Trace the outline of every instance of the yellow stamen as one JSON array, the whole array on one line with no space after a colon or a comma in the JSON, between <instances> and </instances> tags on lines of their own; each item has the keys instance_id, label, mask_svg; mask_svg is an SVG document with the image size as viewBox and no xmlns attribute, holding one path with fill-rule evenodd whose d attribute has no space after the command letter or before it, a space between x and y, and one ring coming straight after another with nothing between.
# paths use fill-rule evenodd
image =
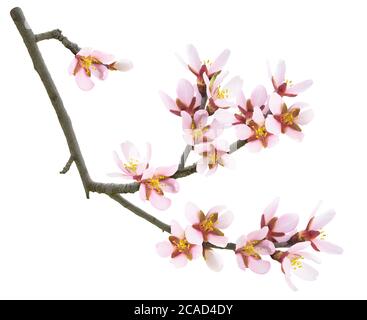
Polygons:
<instances>
[{"instance_id":1,"label":"yellow stamen","mask_svg":"<svg viewBox=\"0 0 367 320\"><path fill-rule=\"evenodd\" d=\"M325 240L325 239L327 236L326 232L322 230L320 230L320 234L319 237L321 240Z\"/></svg>"},{"instance_id":2,"label":"yellow stamen","mask_svg":"<svg viewBox=\"0 0 367 320\"><path fill-rule=\"evenodd\" d=\"M128 159L130 160L126 163L124 163L124 167L131 172L137 173L136 172L138 164L139 166L139 161L135 159Z\"/></svg>"},{"instance_id":3,"label":"yellow stamen","mask_svg":"<svg viewBox=\"0 0 367 320\"><path fill-rule=\"evenodd\" d=\"M287 112L282 115L282 122L287 125L292 125L294 122L294 117L292 112Z\"/></svg>"},{"instance_id":4,"label":"yellow stamen","mask_svg":"<svg viewBox=\"0 0 367 320\"><path fill-rule=\"evenodd\" d=\"M217 92L217 98L220 99L227 99L229 96L229 90L227 89L223 89L219 86L218 85Z\"/></svg>"},{"instance_id":5,"label":"yellow stamen","mask_svg":"<svg viewBox=\"0 0 367 320\"><path fill-rule=\"evenodd\" d=\"M305 258L301 256L297 256L291 259L291 265L295 271L296 270L299 269L303 267L302 261L300 261L304 259Z\"/></svg>"},{"instance_id":6,"label":"yellow stamen","mask_svg":"<svg viewBox=\"0 0 367 320\"><path fill-rule=\"evenodd\" d=\"M265 138L268 134L267 130L266 130L265 126L262 126L255 129L255 135L257 139Z\"/></svg>"},{"instance_id":7,"label":"yellow stamen","mask_svg":"<svg viewBox=\"0 0 367 320\"><path fill-rule=\"evenodd\" d=\"M214 230L214 222L210 219L206 219L200 223L200 227L203 231L208 232L210 232Z\"/></svg>"},{"instance_id":8,"label":"yellow stamen","mask_svg":"<svg viewBox=\"0 0 367 320\"><path fill-rule=\"evenodd\" d=\"M213 62L209 59L205 59L207 60L203 60L203 65L206 65L208 68L212 63Z\"/></svg>"},{"instance_id":9,"label":"yellow stamen","mask_svg":"<svg viewBox=\"0 0 367 320\"><path fill-rule=\"evenodd\" d=\"M176 246L178 251L183 252L190 248L190 243L184 238L185 239L180 239Z\"/></svg>"},{"instance_id":10,"label":"yellow stamen","mask_svg":"<svg viewBox=\"0 0 367 320\"><path fill-rule=\"evenodd\" d=\"M255 247L259 242L260 241L249 241L242 249L242 250L245 254L249 256L260 257L260 256L256 250Z\"/></svg>"},{"instance_id":11,"label":"yellow stamen","mask_svg":"<svg viewBox=\"0 0 367 320\"><path fill-rule=\"evenodd\" d=\"M293 85L293 81L288 79L284 81L286 82L284 83L286 83L288 87L291 87Z\"/></svg>"}]
</instances>

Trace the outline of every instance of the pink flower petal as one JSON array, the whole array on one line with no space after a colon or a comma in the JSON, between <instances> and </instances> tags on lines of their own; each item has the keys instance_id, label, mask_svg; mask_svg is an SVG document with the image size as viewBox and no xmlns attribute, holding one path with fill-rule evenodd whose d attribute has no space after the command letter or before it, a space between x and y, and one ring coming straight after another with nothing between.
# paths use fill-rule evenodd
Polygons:
<instances>
[{"instance_id":1,"label":"pink flower petal","mask_svg":"<svg viewBox=\"0 0 367 320\"><path fill-rule=\"evenodd\" d=\"M142 178L140 179L144 180L152 178L154 174L155 170L154 168L150 167L146 169L145 169L142 175Z\"/></svg>"},{"instance_id":2,"label":"pink flower petal","mask_svg":"<svg viewBox=\"0 0 367 320\"><path fill-rule=\"evenodd\" d=\"M238 139L242 140L246 140L247 139L253 135L253 131L251 128L244 124L234 125L236 131L236 135Z\"/></svg>"},{"instance_id":3,"label":"pink flower petal","mask_svg":"<svg viewBox=\"0 0 367 320\"><path fill-rule=\"evenodd\" d=\"M340 247L334 244L324 240L319 239L315 239L312 241L321 252L323 252L331 254L341 254L343 253L343 249Z\"/></svg>"},{"instance_id":4,"label":"pink flower petal","mask_svg":"<svg viewBox=\"0 0 367 320\"><path fill-rule=\"evenodd\" d=\"M228 89L229 95L231 99L233 98L237 98L237 97L240 93L242 89L243 84L243 80L238 76L234 76L224 87L224 89ZM233 106L235 106L234 104Z\"/></svg>"},{"instance_id":5,"label":"pink flower petal","mask_svg":"<svg viewBox=\"0 0 367 320\"><path fill-rule=\"evenodd\" d=\"M286 276L285 278L286 282L290 289L292 289L294 291L298 291L297 287L295 286L291 280L290 276Z\"/></svg>"},{"instance_id":6,"label":"pink flower petal","mask_svg":"<svg viewBox=\"0 0 367 320\"><path fill-rule=\"evenodd\" d=\"M234 217L233 213L231 211L227 211L219 215L216 225L216 227L220 229L224 229L230 226L233 221Z\"/></svg>"},{"instance_id":7,"label":"pink flower petal","mask_svg":"<svg viewBox=\"0 0 367 320\"><path fill-rule=\"evenodd\" d=\"M252 91L251 98L251 102L253 106L257 106L260 107L264 105L265 105L268 95L265 87L261 85L259 85Z\"/></svg>"},{"instance_id":8,"label":"pink flower petal","mask_svg":"<svg viewBox=\"0 0 367 320\"><path fill-rule=\"evenodd\" d=\"M264 115L260 108L259 107L255 107L254 110L252 118L258 125L262 126L264 124L265 120Z\"/></svg>"},{"instance_id":9,"label":"pink flower petal","mask_svg":"<svg viewBox=\"0 0 367 320\"><path fill-rule=\"evenodd\" d=\"M197 129L198 128L202 128L206 125L208 118L208 112L205 110L198 110L194 115L194 121Z\"/></svg>"},{"instance_id":10,"label":"pink flower petal","mask_svg":"<svg viewBox=\"0 0 367 320\"><path fill-rule=\"evenodd\" d=\"M176 258L171 259L171 261L176 268L180 268L186 266L188 262L188 261L187 257L183 254L181 254L175 257Z\"/></svg>"},{"instance_id":11,"label":"pink flower petal","mask_svg":"<svg viewBox=\"0 0 367 320\"><path fill-rule=\"evenodd\" d=\"M200 222L199 216L200 210L196 205L190 202L188 202L185 207L185 213L186 217L191 224L195 224Z\"/></svg>"},{"instance_id":12,"label":"pink flower petal","mask_svg":"<svg viewBox=\"0 0 367 320\"><path fill-rule=\"evenodd\" d=\"M171 200L164 196L159 194L154 190L152 190L150 195L149 200L154 207L159 210L165 210L169 208L171 204Z\"/></svg>"},{"instance_id":13,"label":"pink flower petal","mask_svg":"<svg viewBox=\"0 0 367 320\"><path fill-rule=\"evenodd\" d=\"M167 257L171 255L173 251L173 247L171 243L168 241L162 241L164 242L157 243L156 246L157 253L162 257Z\"/></svg>"},{"instance_id":14,"label":"pink flower petal","mask_svg":"<svg viewBox=\"0 0 367 320\"><path fill-rule=\"evenodd\" d=\"M91 54L92 56L96 58L101 62L104 64L110 64L114 62L115 60L114 56L110 54L107 54L97 50L94 50Z\"/></svg>"},{"instance_id":15,"label":"pink flower petal","mask_svg":"<svg viewBox=\"0 0 367 320\"><path fill-rule=\"evenodd\" d=\"M270 262L262 260L263 259L257 260L251 257L249 257L249 269L258 274L263 274L267 273L270 269Z\"/></svg>"},{"instance_id":16,"label":"pink flower petal","mask_svg":"<svg viewBox=\"0 0 367 320\"><path fill-rule=\"evenodd\" d=\"M88 47L86 48L82 48L77 54L77 56L84 56L86 57L91 55L93 51L93 49Z\"/></svg>"},{"instance_id":17,"label":"pink flower petal","mask_svg":"<svg viewBox=\"0 0 367 320\"><path fill-rule=\"evenodd\" d=\"M120 148L121 146L121 150L126 160L129 161L130 159L134 159L136 160L140 158L140 155L137 149L134 144L129 141L124 141L126 142L121 143Z\"/></svg>"},{"instance_id":18,"label":"pink flower petal","mask_svg":"<svg viewBox=\"0 0 367 320\"><path fill-rule=\"evenodd\" d=\"M269 104L269 108L273 115L277 115L281 114L282 110L281 111L283 102L281 97L276 93L274 93L270 96L268 106Z\"/></svg>"},{"instance_id":19,"label":"pink flower petal","mask_svg":"<svg viewBox=\"0 0 367 320\"><path fill-rule=\"evenodd\" d=\"M298 94L304 91L310 87L313 83L313 81L311 80L306 80L304 81L293 85L288 88L287 87L286 93L293 94Z\"/></svg>"},{"instance_id":20,"label":"pink flower petal","mask_svg":"<svg viewBox=\"0 0 367 320\"><path fill-rule=\"evenodd\" d=\"M180 111L180 110L177 106L174 100L169 96L165 93L161 91L160 90L159 94L162 101L167 108L169 110Z\"/></svg>"},{"instance_id":21,"label":"pink flower petal","mask_svg":"<svg viewBox=\"0 0 367 320\"><path fill-rule=\"evenodd\" d=\"M265 126L267 131L275 135L277 135L281 133L281 124L272 116L274 115L268 115L265 121Z\"/></svg>"},{"instance_id":22,"label":"pink flower petal","mask_svg":"<svg viewBox=\"0 0 367 320\"><path fill-rule=\"evenodd\" d=\"M279 137L276 135L272 135L274 134L270 135L269 135L267 139L267 147L270 148L275 146L279 141Z\"/></svg>"},{"instance_id":23,"label":"pink flower petal","mask_svg":"<svg viewBox=\"0 0 367 320\"><path fill-rule=\"evenodd\" d=\"M187 106L189 106L191 102L194 95L194 91L193 87L190 82L184 79L181 79L178 84L177 89L177 95L180 100Z\"/></svg>"},{"instance_id":24,"label":"pink flower petal","mask_svg":"<svg viewBox=\"0 0 367 320\"><path fill-rule=\"evenodd\" d=\"M212 74L221 70L222 68L226 63L230 55L230 50L226 49L219 55L211 65L208 71L209 74Z\"/></svg>"},{"instance_id":25,"label":"pink flower petal","mask_svg":"<svg viewBox=\"0 0 367 320\"><path fill-rule=\"evenodd\" d=\"M68 71L70 75L74 75L74 73L76 66L78 62L78 59L74 58L70 65L69 66Z\"/></svg>"},{"instance_id":26,"label":"pink flower petal","mask_svg":"<svg viewBox=\"0 0 367 320\"><path fill-rule=\"evenodd\" d=\"M226 207L222 205L218 205L216 206L215 206L211 208L210 209L207 214L210 215L208 214L216 213L220 213L224 210L225 210Z\"/></svg>"},{"instance_id":27,"label":"pink flower petal","mask_svg":"<svg viewBox=\"0 0 367 320\"><path fill-rule=\"evenodd\" d=\"M239 237L236 242L236 250L240 250L239 249L244 247L247 243L248 240L246 235L243 235Z\"/></svg>"},{"instance_id":28,"label":"pink flower petal","mask_svg":"<svg viewBox=\"0 0 367 320\"><path fill-rule=\"evenodd\" d=\"M204 250L204 258L208 267L212 270L216 272L218 272L222 270L223 266L223 262L220 255L213 250L209 249L205 249L207 250Z\"/></svg>"},{"instance_id":29,"label":"pink flower petal","mask_svg":"<svg viewBox=\"0 0 367 320\"><path fill-rule=\"evenodd\" d=\"M208 168L208 160L206 158L202 158L197 161L196 170L199 174L204 174Z\"/></svg>"},{"instance_id":30,"label":"pink flower petal","mask_svg":"<svg viewBox=\"0 0 367 320\"><path fill-rule=\"evenodd\" d=\"M260 152L258 151L262 150L263 146L261 142L258 140L254 140L256 141L253 141L246 143L245 147L248 151L253 152Z\"/></svg>"},{"instance_id":31,"label":"pink flower petal","mask_svg":"<svg viewBox=\"0 0 367 320\"><path fill-rule=\"evenodd\" d=\"M80 69L75 76L75 78L76 82L80 89L87 91L91 90L94 86L94 84L90 77L89 78L84 69Z\"/></svg>"},{"instance_id":32,"label":"pink flower petal","mask_svg":"<svg viewBox=\"0 0 367 320\"><path fill-rule=\"evenodd\" d=\"M171 234L176 237L180 239L183 239L185 237L185 233L184 230L177 221L173 220L172 219L170 226L171 224Z\"/></svg>"},{"instance_id":33,"label":"pink flower petal","mask_svg":"<svg viewBox=\"0 0 367 320\"><path fill-rule=\"evenodd\" d=\"M294 267L292 270L293 273L297 276L303 280L308 281L312 281L316 280L318 275L318 271L306 263L302 262L302 266L299 268Z\"/></svg>"},{"instance_id":34,"label":"pink flower petal","mask_svg":"<svg viewBox=\"0 0 367 320\"><path fill-rule=\"evenodd\" d=\"M280 60L277 65L275 72L273 76L274 81L277 87L281 85L281 84L285 82L285 73L286 69L285 62L282 60Z\"/></svg>"},{"instance_id":35,"label":"pink flower petal","mask_svg":"<svg viewBox=\"0 0 367 320\"><path fill-rule=\"evenodd\" d=\"M271 255L275 252L275 248L274 243L268 240L264 240L260 242L260 243L255 246L255 250L261 255Z\"/></svg>"},{"instance_id":36,"label":"pink flower petal","mask_svg":"<svg viewBox=\"0 0 367 320\"><path fill-rule=\"evenodd\" d=\"M275 215L277 209L279 205L280 198L278 197L277 197L264 209L263 213L265 220L265 224L268 224L270 221Z\"/></svg>"},{"instance_id":37,"label":"pink flower petal","mask_svg":"<svg viewBox=\"0 0 367 320\"><path fill-rule=\"evenodd\" d=\"M197 73L199 73L202 63L200 59L199 55L196 48L191 44L187 46L187 51L189 64L192 69Z\"/></svg>"},{"instance_id":38,"label":"pink flower petal","mask_svg":"<svg viewBox=\"0 0 367 320\"><path fill-rule=\"evenodd\" d=\"M247 240L250 241L259 240L263 240L266 236L268 234L269 228L265 226L262 229L255 231L252 232L247 235Z\"/></svg>"},{"instance_id":39,"label":"pink flower petal","mask_svg":"<svg viewBox=\"0 0 367 320\"><path fill-rule=\"evenodd\" d=\"M276 222L273 231L276 232L280 232L287 233L291 231L297 227L299 220L299 219L298 215L294 214L286 214L281 216L280 216Z\"/></svg>"},{"instance_id":40,"label":"pink flower petal","mask_svg":"<svg viewBox=\"0 0 367 320\"><path fill-rule=\"evenodd\" d=\"M247 267L246 266L244 263L244 261L242 255L238 253L236 253L236 258L239 268L245 271Z\"/></svg>"},{"instance_id":41,"label":"pink flower petal","mask_svg":"<svg viewBox=\"0 0 367 320\"><path fill-rule=\"evenodd\" d=\"M179 192L179 184L176 180L172 178L168 178L161 181L161 187L164 192L175 193Z\"/></svg>"},{"instance_id":42,"label":"pink flower petal","mask_svg":"<svg viewBox=\"0 0 367 320\"><path fill-rule=\"evenodd\" d=\"M100 80L105 80L107 78L108 74L108 68L103 65L93 65L90 70L91 70L91 74L98 78Z\"/></svg>"},{"instance_id":43,"label":"pink flower petal","mask_svg":"<svg viewBox=\"0 0 367 320\"><path fill-rule=\"evenodd\" d=\"M140 198L144 201L145 200L147 200L146 193L146 187L144 183L141 183L139 189L139 194Z\"/></svg>"},{"instance_id":44,"label":"pink flower petal","mask_svg":"<svg viewBox=\"0 0 367 320\"><path fill-rule=\"evenodd\" d=\"M155 171L155 175L161 175L167 177L169 177L173 175L177 171L178 167L177 165L171 165L173 166L162 167L158 167Z\"/></svg>"},{"instance_id":45,"label":"pink flower petal","mask_svg":"<svg viewBox=\"0 0 367 320\"><path fill-rule=\"evenodd\" d=\"M203 249L202 244L198 244L200 245L194 245L191 249L192 258L195 259L202 257Z\"/></svg>"},{"instance_id":46,"label":"pink flower petal","mask_svg":"<svg viewBox=\"0 0 367 320\"><path fill-rule=\"evenodd\" d=\"M301 111L297 119L297 123L301 125L305 125L309 123L314 117L314 113L312 109L308 109L308 110Z\"/></svg>"},{"instance_id":47,"label":"pink flower petal","mask_svg":"<svg viewBox=\"0 0 367 320\"><path fill-rule=\"evenodd\" d=\"M182 123L182 128L185 130L190 130L191 133L192 131L192 120L193 122L191 115L187 112L185 111L181 111Z\"/></svg>"},{"instance_id":48,"label":"pink flower petal","mask_svg":"<svg viewBox=\"0 0 367 320\"><path fill-rule=\"evenodd\" d=\"M186 238L189 243L194 244L201 245L203 242L203 236L201 232L191 226L188 226L185 231L185 236Z\"/></svg>"},{"instance_id":49,"label":"pink flower petal","mask_svg":"<svg viewBox=\"0 0 367 320\"><path fill-rule=\"evenodd\" d=\"M319 264L321 263L321 259L316 255L308 252L301 251L297 252L303 257L306 259L307 259Z\"/></svg>"},{"instance_id":50,"label":"pink flower petal","mask_svg":"<svg viewBox=\"0 0 367 320\"><path fill-rule=\"evenodd\" d=\"M219 236L211 234L209 234L208 237L208 242L210 242L212 244L222 248L226 247L226 246L228 243L228 238L224 236Z\"/></svg>"},{"instance_id":51,"label":"pink flower petal","mask_svg":"<svg viewBox=\"0 0 367 320\"><path fill-rule=\"evenodd\" d=\"M302 250L303 250L307 249L310 245L310 242L308 241L304 241L306 242L300 242L295 244L291 246L288 250L289 253L296 253Z\"/></svg>"},{"instance_id":52,"label":"pink flower petal","mask_svg":"<svg viewBox=\"0 0 367 320\"><path fill-rule=\"evenodd\" d=\"M233 122L236 121L232 113L228 112L228 110L223 109L219 109L214 113L214 118L216 119L212 122L211 127L217 131L217 135L216 133L215 136L219 136L219 133L223 132L223 127L226 128L231 127Z\"/></svg>"},{"instance_id":53,"label":"pink flower petal","mask_svg":"<svg viewBox=\"0 0 367 320\"><path fill-rule=\"evenodd\" d=\"M236 101L237 105L242 107L246 107L246 99L244 94L242 90L241 90L237 97Z\"/></svg>"},{"instance_id":54,"label":"pink flower petal","mask_svg":"<svg viewBox=\"0 0 367 320\"><path fill-rule=\"evenodd\" d=\"M303 132L298 131L291 128L287 127L285 131L285 134L291 138L293 139L301 142L303 140L304 136Z\"/></svg>"},{"instance_id":55,"label":"pink flower petal","mask_svg":"<svg viewBox=\"0 0 367 320\"><path fill-rule=\"evenodd\" d=\"M310 225L309 230L313 230L318 231L328 224L331 220L335 217L336 213L334 210L330 210L322 214L315 216L314 217Z\"/></svg>"}]
</instances>

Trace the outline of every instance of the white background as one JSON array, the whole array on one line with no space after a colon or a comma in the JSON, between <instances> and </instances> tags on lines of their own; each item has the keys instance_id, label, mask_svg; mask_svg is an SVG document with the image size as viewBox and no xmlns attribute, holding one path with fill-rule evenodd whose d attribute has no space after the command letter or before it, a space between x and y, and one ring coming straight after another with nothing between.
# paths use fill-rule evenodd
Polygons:
<instances>
[{"instance_id":1,"label":"white background","mask_svg":"<svg viewBox=\"0 0 367 320\"><path fill-rule=\"evenodd\" d=\"M161 1L20 1L1 1L0 18L1 47L0 128L1 145L0 170L0 298L138 298L177 299L330 298L366 298L366 256L365 249L366 203L366 76L367 66L365 1ZM298 212L304 225L315 204L323 199L322 209L335 208L338 216L327 228L328 239L344 247L345 253L341 256L322 255L319 280L312 283L298 281L299 292L295 293L288 288L276 262L268 275L261 276L239 270L232 252L222 252L226 267L218 274L210 271L203 261L195 261L179 271L166 260L157 256L154 245L168 236L102 195L92 194L90 200L86 200L80 179L74 165L66 177L58 174L68 158L68 151L55 114L18 33L8 13L16 5L21 6L35 33L60 28L64 34L81 46L90 46L134 61L135 69L128 73L113 73L106 82L98 82L91 92L81 92L66 71L73 55L55 40L40 42L40 47L72 119L89 170L96 181L113 181L105 175L115 169L111 154L126 138L141 145L147 141L153 144L153 164L169 165L177 162L184 147L179 119L167 112L156 93L161 89L173 95L178 78L194 79L177 61L174 52L184 53L186 43L196 44L203 58L213 58L225 48L231 48L232 54L227 66L232 75L240 75L244 80L244 89L247 95L259 82L269 87L265 61L274 63L280 58L286 59L289 76L295 80L314 79L314 86L299 98L311 103L316 113L314 121L305 128L306 136L301 145L283 136L278 147L254 155L242 150L234 155L237 165L234 171L223 169L210 178L194 175L180 181L181 193L172 196L173 205L167 212L160 212L141 202L137 194L127 196L130 200L168 223L173 218L185 223L183 210L186 201L192 201L205 210L216 204L225 204L235 212L235 223L227 232L231 240L258 227L261 210L276 196L281 196L281 212Z\"/></svg>"}]
</instances>

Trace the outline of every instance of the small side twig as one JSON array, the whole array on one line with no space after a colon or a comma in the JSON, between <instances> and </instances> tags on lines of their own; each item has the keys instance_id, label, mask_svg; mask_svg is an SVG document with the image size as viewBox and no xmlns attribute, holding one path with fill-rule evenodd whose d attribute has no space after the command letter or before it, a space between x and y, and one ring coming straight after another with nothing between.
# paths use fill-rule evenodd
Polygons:
<instances>
[{"instance_id":1,"label":"small side twig","mask_svg":"<svg viewBox=\"0 0 367 320\"><path fill-rule=\"evenodd\" d=\"M58 40L59 41L68 49L75 55L81 50L79 46L75 43L71 42L67 37L63 36L62 32L60 29L56 29L47 32L41 33L35 35L35 41L37 42L45 40L54 39Z\"/></svg>"},{"instance_id":2,"label":"small side twig","mask_svg":"<svg viewBox=\"0 0 367 320\"><path fill-rule=\"evenodd\" d=\"M71 166L74 161L74 158L71 156L70 156L67 162L64 167L60 172L60 174L66 174L69 170Z\"/></svg>"}]
</instances>

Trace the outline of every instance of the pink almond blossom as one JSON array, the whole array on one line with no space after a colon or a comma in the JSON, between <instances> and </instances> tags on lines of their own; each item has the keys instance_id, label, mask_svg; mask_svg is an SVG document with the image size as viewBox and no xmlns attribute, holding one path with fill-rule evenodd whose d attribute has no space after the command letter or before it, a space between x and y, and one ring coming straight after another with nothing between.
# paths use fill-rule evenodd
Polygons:
<instances>
[{"instance_id":1,"label":"pink almond blossom","mask_svg":"<svg viewBox=\"0 0 367 320\"><path fill-rule=\"evenodd\" d=\"M213 141L216 138L223 132L223 127L218 120L214 119L211 124L207 124L209 116L206 110L199 110L192 116L185 111L181 112L182 121L182 125L184 132L184 139L187 144L193 146L200 143Z\"/></svg>"},{"instance_id":2,"label":"pink almond blossom","mask_svg":"<svg viewBox=\"0 0 367 320\"><path fill-rule=\"evenodd\" d=\"M278 242L287 241L291 236L295 234L299 219L298 215L294 214L285 214L278 217L275 216L279 203L279 198L275 198L265 209L261 217L261 228L266 226L269 230L267 235L267 239L273 242Z\"/></svg>"},{"instance_id":3,"label":"pink almond blossom","mask_svg":"<svg viewBox=\"0 0 367 320\"><path fill-rule=\"evenodd\" d=\"M233 125L242 124L246 124L248 120L252 118L254 109L255 107L259 107L265 114L267 106L268 95L265 86L259 85L252 91L250 99L247 100L242 90L238 95L236 103L240 113L234 115L235 119Z\"/></svg>"},{"instance_id":4,"label":"pink almond blossom","mask_svg":"<svg viewBox=\"0 0 367 320\"><path fill-rule=\"evenodd\" d=\"M292 246L285 252L280 251L276 251L273 255L273 259L279 261L281 264L281 269L285 276L285 280L290 288L295 291L297 290L291 279L292 274L306 281L313 281L317 279L318 275L318 271L303 260L307 259L320 264L320 260L314 255L310 253L303 251L310 246L310 242L301 242Z\"/></svg>"},{"instance_id":5,"label":"pink almond blossom","mask_svg":"<svg viewBox=\"0 0 367 320\"><path fill-rule=\"evenodd\" d=\"M189 242L186 236L186 232L176 221L172 221L171 226L171 234L168 239L170 241L159 242L156 246L157 253L162 257L171 257L171 261L177 268L184 267L188 262L201 256L202 254L202 243L198 242Z\"/></svg>"},{"instance_id":6,"label":"pink almond blossom","mask_svg":"<svg viewBox=\"0 0 367 320\"><path fill-rule=\"evenodd\" d=\"M333 254L340 254L344 251L342 248L330 242L325 240L326 234L322 229L333 219L336 214L334 210L330 210L320 215L315 215L316 208L314 212L313 212L306 228L306 230L301 231L292 237L295 242L300 241L310 241L312 247L315 251L319 251Z\"/></svg>"},{"instance_id":7,"label":"pink almond blossom","mask_svg":"<svg viewBox=\"0 0 367 320\"><path fill-rule=\"evenodd\" d=\"M277 93L273 93L269 100L269 107L272 114L267 116L266 122L266 126L268 131L274 134L286 133L290 137L300 141L303 139L303 133L300 125L304 125L308 123L312 120L313 116L313 112L310 108L305 110L306 104L302 103L296 103L289 107L289 109L282 99Z\"/></svg>"},{"instance_id":8,"label":"pink almond blossom","mask_svg":"<svg viewBox=\"0 0 367 320\"><path fill-rule=\"evenodd\" d=\"M260 274L264 274L268 272L270 268L270 262L266 261L261 258L262 255L271 255L275 252L275 248L273 243L266 239L268 232L268 228L264 226L261 230L255 231L247 235L242 236L237 240L235 253L237 258L238 265L242 270L246 270L248 268L254 272Z\"/></svg>"},{"instance_id":9,"label":"pink almond blossom","mask_svg":"<svg viewBox=\"0 0 367 320\"><path fill-rule=\"evenodd\" d=\"M224 167L233 168L234 164L232 159L229 154L230 149L227 141L220 140L216 140L209 143L203 143L195 146L195 152L202 156L197 162L196 168L197 172L202 174L206 173L209 175L215 173L219 165Z\"/></svg>"},{"instance_id":10,"label":"pink almond blossom","mask_svg":"<svg viewBox=\"0 0 367 320\"><path fill-rule=\"evenodd\" d=\"M149 200L153 206L157 209L162 210L166 210L171 204L171 200L164 196L165 192L173 193L177 193L179 190L179 184L175 179L170 177L178 170L178 165L167 167L159 167L155 169L150 167L145 170L142 175L140 183L139 193L142 200Z\"/></svg>"},{"instance_id":11,"label":"pink almond blossom","mask_svg":"<svg viewBox=\"0 0 367 320\"><path fill-rule=\"evenodd\" d=\"M210 115L214 113L217 109L227 109L231 107L235 107L236 105L237 96L240 94L243 83L242 79L237 76L228 81L225 85L220 85L224 79L228 74L226 71L225 73L221 73L214 79L210 80L206 74L203 75L204 81L206 85L206 93L208 100L207 110Z\"/></svg>"},{"instance_id":12,"label":"pink almond blossom","mask_svg":"<svg viewBox=\"0 0 367 320\"><path fill-rule=\"evenodd\" d=\"M289 80L286 80L285 74L286 70L286 66L284 61L280 60L273 75L270 70L271 78L272 82L275 92L282 96L294 97L307 89L313 84L313 80L307 80L297 83L293 84L293 82Z\"/></svg>"},{"instance_id":13,"label":"pink almond blossom","mask_svg":"<svg viewBox=\"0 0 367 320\"><path fill-rule=\"evenodd\" d=\"M230 55L230 50L226 49L212 62L209 60L201 60L197 50L194 46L190 44L187 47L188 63L184 61L181 57L178 56L179 59L183 64L186 67L197 77L197 83L199 91L203 96L205 93L205 89L206 85L203 76L206 75L210 80L214 76L220 73L223 67L226 63Z\"/></svg>"},{"instance_id":14,"label":"pink almond blossom","mask_svg":"<svg viewBox=\"0 0 367 320\"><path fill-rule=\"evenodd\" d=\"M187 237L189 241L208 242L219 247L225 248L228 243L228 239L221 230L227 228L231 224L233 220L233 216L232 212L228 211L224 211L226 207L220 206L216 206L210 209L206 214L201 210L193 203L188 203L186 206L186 216L189 221L192 225L187 228L186 233Z\"/></svg>"},{"instance_id":15,"label":"pink almond blossom","mask_svg":"<svg viewBox=\"0 0 367 320\"><path fill-rule=\"evenodd\" d=\"M92 89L95 86L91 78L92 75L101 80L106 80L109 70L113 71L117 70L122 71L128 71L133 67L132 62L128 60L124 60L116 61L113 55L107 54L100 51L87 48L83 48L76 54L69 68L69 73L75 77L76 82L80 89L87 91Z\"/></svg>"},{"instance_id":16,"label":"pink almond blossom","mask_svg":"<svg viewBox=\"0 0 367 320\"><path fill-rule=\"evenodd\" d=\"M180 117L183 110L193 116L196 111L200 108L202 96L198 91L197 86L193 86L190 82L184 79L181 79L178 84L176 90L177 96L176 100L174 100L164 92L160 91L160 95L163 102L170 112Z\"/></svg>"},{"instance_id":17,"label":"pink almond blossom","mask_svg":"<svg viewBox=\"0 0 367 320\"><path fill-rule=\"evenodd\" d=\"M278 142L278 137L274 134L268 131L266 125L265 117L263 113L259 107L255 107L253 113L252 118L246 122L248 124L239 124L235 126L236 132L238 139L243 140L247 140L245 147L249 150L253 152L259 152L262 148L271 147Z\"/></svg>"},{"instance_id":18,"label":"pink almond blossom","mask_svg":"<svg viewBox=\"0 0 367 320\"><path fill-rule=\"evenodd\" d=\"M122 161L117 152L113 152L114 159L117 166L122 172L108 174L109 176L114 177L120 177L128 179L133 179L139 182L143 172L149 165L149 163L151 156L151 144L147 143L146 149L146 154L143 158L137 149L134 144L129 141L126 141L120 145L122 153L126 161Z\"/></svg>"}]
</instances>

